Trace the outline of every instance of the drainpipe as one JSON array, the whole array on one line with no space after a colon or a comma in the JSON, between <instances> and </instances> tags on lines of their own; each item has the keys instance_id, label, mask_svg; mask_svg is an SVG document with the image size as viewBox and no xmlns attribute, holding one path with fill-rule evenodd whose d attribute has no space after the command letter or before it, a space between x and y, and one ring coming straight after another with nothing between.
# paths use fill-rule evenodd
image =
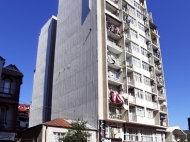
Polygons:
<instances>
[{"instance_id":1,"label":"drainpipe","mask_svg":"<svg viewBox=\"0 0 190 142\"><path fill-rule=\"evenodd\" d=\"M48 127L46 123L45 128L46 126L45 131L45 142L46 142L47 130Z\"/></svg>"}]
</instances>

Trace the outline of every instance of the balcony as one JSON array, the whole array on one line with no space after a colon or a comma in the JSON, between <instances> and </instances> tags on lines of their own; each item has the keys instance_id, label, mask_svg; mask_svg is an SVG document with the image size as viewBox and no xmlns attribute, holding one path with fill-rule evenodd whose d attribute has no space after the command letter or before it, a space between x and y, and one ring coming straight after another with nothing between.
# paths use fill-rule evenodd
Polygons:
<instances>
[{"instance_id":1,"label":"balcony","mask_svg":"<svg viewBox=\"0 0 190 142\"><path fill-rule=\"evenodd\" d=\"M112 37L113 39L118 40L122 38L123 34L123 33L122 29L118 26L115 25L110 22L107 21L107 28L108 36Z\"/></svg>"},{"instance_id":2,"label":"balcony","mask_svg":"<svg viewBox=\"0 0 190 142\"><path fill-rule=\"evenodd\" d=\"M149 41L148 43L147 41L147 51L150 53L152 53L153 49L152 50L152 46Z\"/></svg>"},{"instance_id":3,"label":"balcony","mask_svg":"<svg viewBox=\"0 0 190 142\"><path fill-rule=\"evenodd\" d=\"M129 113L129 121L137 121L137 116L135 115L130 115Z\"/></svg>"},{"instance_id":4,"label":"balcony","mask_svg":"<svg viewBox=\"0 0 190 142\"><path fill-rule=\"evenodd\" d=\"M107 44L108 50L112 52L113 53L118 54L122 53L122 49L121 46L120 46L114 42L114 40L110 38L107 39Z\"/></svg>"},{"instance_id":5,"label":"balcony","mask_svg":"<svg viewBox=\"0 0 190 142\"><path fill-rule=\"evenodd\" d=\"M153 53L155 61L161 60L160 59L160 54L159 50L155 50L157 51L153 50Z\"/></svg>"},{"instance_id":6,"label":"balcony","mask_svg":"<svg viewBox=\"0 0 190 142\"><path fill-rule=\"evenodd\" d=\"M163 113L167 113L167 108L164 106L160 106L159 110Z\"/></svg>"},{"instance_id":7,"label":"balcony","mask_svg":"<svg viewBox=\"0 0 190 142\"><path fill-rule=\"evenodd\" d=\"M118 9L119 9L118 5L117 5L119 0L106 0L108 3Z\"/></svg>"},{"instance_id":8,"label":"balcony","mask_svg":"<svg viewBox=\"0 0 190 142\"><path fill-rule=\"evenodd\" d=\"M110 2L113 2L109 0L109 2L106 2L106 8L105 13L115 19L121 22L121 13L118 7L119 6L117 6Z\"/></svg>"},{"instance_id":9,"label":"balcony","mask_svg":"<svg viewBox=\"0 0 190 142\"><path fill-rule=\"evenodd\" d=\"M125 35L125 42L128 43L131 41L131 37L129 33L127 32L123 35Z\"/></svg>"},{"instance_id":10,"label":"balcony","mask_svg":"<svg viewBox=\"0 0 190 142\"><path fill-rule=\"evenodd\" d=\"M3 130L7 131L10 131L15 129L15 120L0 120L0 131L5 131Z\"/></svg>"},{"instance_id":11,"label":"balcony","mask_svg":"<svg viewBox=\"0 0 190 142\"><path fill-rule=\"evenodd\" d=\"M157 74L158 74L162 72L162 66L160 62L156 62L158 63L155 63L155 67L156 71L155 69L156 73Z\"/></svg>"},{"instance_id":12,"label":"balcony","mask_svg":"<svg viewBox=\"0 0 190 142\"><path fill-rule=\"evenodd\" d=\"M136 98L133 96L131 96L135 94L130 94L128 98L129 103L136 104Z\"/></svg>"},{"instance_id":13,"label":"balcony","mask_svg":"<svg viewBox=\"0 0 190 142\"><path fill-rule=\"evenodd\" d=\"M120 107L117 105L111 106L113 105L109 105L109 118L111 119L115 119L122 120L122 112L123 112L121 107L122 105Z\"/></svg>"},{"instance_id":14,"label":"balcony","mask_svg":"<svg viewBox=\"0 0 190 142\"><path fill-rule=\"evenodd\" d=\"M12 99L16 99L16 91L17 90L8 88L0 87L0 97L5 98Z\"/></svg>"},{"instance_id":15,"label":"balcony","mask_svg":"<svg viewBox=\"0 0 190 142\"><path fill-rule=\"evenodd\" d=\"M140 6L141 10L145 10L146 8L144 2L144 0L139 0L140 4Z\"/></svg>"},{"instance_id":16,"label":"balcony","mask_svg":"<svg viewBox=\"0 0 190 142\"><path fill-rule=\"evenodd\" d=\"M152 54L149 54L148 60L150 65L154 66L152 65L154 65L153 57L152 59Z\"/></svg>"},{"instance_id":17,"label":"balcony","mask_svg":"<svg viewBox=\"0 0 190 142\"><path fill-rule=\"evenodd\" d=\"M157 83L158 88L159 87L163 87L164 85L164 81L162 76L158 76L156 77Z\"/></svg>"},{"instance_id":18,"label":"balcony","mask_svg":"<svg viewBox=\"0 0 190 142\"><path fill-rule=\"evenodd\" d=\"M159 48L159 44L156 40L152 40L152 42L153 48L157 48L155 49Z\"/></svg>"},{"instance_id":19,"label":"balcony","mask_svg":"<svg viewBox=\"0 0 190 142\"><path fill-rule=\"evenodd\" d=\"M119 73L110 71L108 73L108 80L109 84L110 84L114 85L119 86L123 84L123 82L122 84L123 80L119 75Z\"/></svg>"},{"instance_id":20,"label":"balcony","mask_svg":"<svg viewBox=\"0 0 190 142\"><path fill-rule=\"evenodd\" d=\"M158 90L158 94L157 92L158 96L158 100L162 100L161 101L165 100L165 96L164 93Z\"/></svg>"}]
</instances>

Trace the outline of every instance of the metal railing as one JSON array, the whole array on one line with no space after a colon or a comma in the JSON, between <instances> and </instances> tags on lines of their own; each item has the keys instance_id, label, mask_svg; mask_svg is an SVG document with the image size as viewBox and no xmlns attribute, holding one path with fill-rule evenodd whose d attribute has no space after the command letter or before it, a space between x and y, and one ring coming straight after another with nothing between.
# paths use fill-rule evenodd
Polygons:
<instances>
[{"instance_id":1,"label":"metal railing","mask_svg":"<svg viewBox=\"0 0 190 142\"><path fill-rule=\"evenodd\" d=\"M117 119L121 120L121 108L120 108L113 106L109 106L109 118L113 119Z\"/></svg>"},{"instance_id":2,"label":"metal railing","mask_svg":"<svg viewBox=\"0 0 190 142\"><path fill-rule=\"evenodd\" d=\"M0 130L14 130L15 128L15 120L0 120Z\"/></svg>"},{"instance_id":3,"label":"metal railing","mask_svg":"<svg viewBox=\"0 0 190 142\"><path fill-rule=\"evenodd\" d=\"M118 50L121 50L121 47L119 46L114 42L108 39L107 40L107 45L109 45L109 46Z\"/></svg>"},{"instance_id":4,"label":"metal railing","mask_svg":"<svg viewBox=\"0 0 190 142\"><path fill-rule=\"evenodd\" d=\"M2 87L0 87L0 97L9 98L15 98L16 91L17 90L8 88Z\"/></svg>"}]
</instances>

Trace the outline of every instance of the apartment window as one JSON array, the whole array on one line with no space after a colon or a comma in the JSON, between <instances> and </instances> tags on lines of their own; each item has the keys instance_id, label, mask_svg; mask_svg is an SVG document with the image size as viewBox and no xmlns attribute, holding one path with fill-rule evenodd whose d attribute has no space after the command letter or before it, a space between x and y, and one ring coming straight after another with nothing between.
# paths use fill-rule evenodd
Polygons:
<instances>
[{"instance_id":1,"label":"apartment window","mask_svg":"<svg viewBox=\"0 0 190 142\"><path fill-rule=\"evenodd\" d=\"M144 115L144 108L142 107L136 106L136 115L141 116L143 117Z\"/></svg>"},{"instance_id":2,"label":"apartment window","mask_svg":"<svg viewBox=\"0 0 190 142\"><path fill-rule=\"evenodd\" d=\"M140 60L138 58L132 57L132 61L133 65L134 65L140 68L141 67L140 62Z\"/></svg>"},{"instance_id":3,"label":"apartment window","mask_svg":"<svg viewBox=\"0 0 190 142\"><path fill-rule=\"evenodd\" d=\"M130 29L130 35L135 38L138 39L138 35L136 31L132 29Z\"/></svg>"},{"instance_id":4,"label":"apartment window","mask_svg":"<svg viewBox=\"0 0 190 142\"><path fill-rule=\"evenodd\" d=\"M153 141L153 138L151 130L141 130L141 139L142 141L151 142Z\"/></svg>"},{"instance_id":5,"label":"apartment window","mask_svg":"<svg viewBox=\"0 0 190 142\"><path fill-rule=\"evenodd\" d=\"M128 15L128 19L130 22L131 23L135 26L137 25L136 19L135 19L132 17Z\"/></svg>"},{"instance_id":6,"label":"apartment window","mask_svg":"<svg viewBox=\"0 0 190 142\"><path fill-rule=\"evenodd\" d=\"M153 118L153 110L147 108L147 117L149 118Z\"/></svg>"},{"instance_id":7,"label":"apartment window","mask_svg":"<svg viewBox=\"0 0 190 142\"><path fill-rule=\"evenodd\" d=\"M142 43L146 44L146 40L144 36L143 38L143 36L139 34L139 38Z\"/></svg>"},{"instance_id":8,"label":"apartment window","mask_svg":"<svg viewBox=\"0 0 190 142\"><path fill-rule=\"evenodd\" d=\"M139 22L138 23L138 27L140 30L145 31L145 29L144 25Z\"/></svg>"},{"instance_id":9,"label":"apartment window","mask_svg":"<svg viewBox=\"0 0 190 142\"><path fill-rule=\"evenodd\" d=\"M135 97L142 99L143 99L143 91L139 89L135 88L134 90L135 94Z\"/></svg>"},{"instance_id":10,"label":"apartment window","mask_svg":"<svg viewBox=\"0 0 190 142\"><path fill-rule=\"evenodd\" d=\"M127 9L132 13L135 15L135 8L131 7L133 6L127 5Z\"/></svg>"},{"instance_id":11,"label":"apartment window","mask_svg":"<svg viewBox=\"0 0 190 142\"><path fill-rule=\"evenodd\" d=\"M139 46L136 44L132 42L131 41L131 46L132 50L133 50L139 53L140 51L139 50Z\"/></svg>"},{"instance_id":12,"label":"apartment window","mask_svg":"<svg viewBox=\"0 0 190 142\"><path fill-rule=\"evenodd\" d=\"M133 73L134 77L134 81L141 82L141 74L135 72Z\"/></svg>"},{"instance_id":13,"label":"apartment window","mask_svg":"<svg viewBox=\"0 0 190 142\"><path fill-rule=\"evenodd\" d=\"M135 1L134 2L134 6L138 9L140 10L140 4Z\"/></svg>"},{"instance_id":14,"label":"apartment window","mask_svg":"<svg viewBox=\"0 0 190 142\"><path fill-rule=\"evenodd\" d=\"M164 141L163 134L160 132L156 132L155 137L155 142L163 142Z\"/></svg>"},{"instance_id":15,"label":"apartment window","mask_svg":"<svg viewBox=\"0 0 190 142\"><path fill-rule=\"evenodd\" d=\"M138 141L138 136L137 129L133 128L126 128L125 140L132 141Z\"/></svg>"},{"instance_id":16,"label":"apartment window","mask_svg":"<svg viewBox=\"0 0 190 142\"><path fill-rule=\"evenodd\" d=\"M145 57L149 57L148 56L147 50L142 47L141 48L141 54L145 56Z\"/></svg>"},{"instance_id":17,"label":"apartment window","mask_svg":"<svg viewBox=\"0 0 190 142\"><path fill-rule=\"evenodd\" d=\"M137 17L141 19L142 21L143 19L143 14L141 14L138 10L137 12Z\"/></svg>"},{"instance_id":18,"label":"apartment window","mask_svg":"<svg viewBox=\"0 0 190 142\"><path fill-rule=\"evenodd\" d=\"M54 138L54 142L62 142L64 141L60 139L64 138L65 133L53 132Z\"/></svg>"},{"instance_id":19,"label":"apartment window","mask_svg":"<svg viewBox=\"0 0 190 142\"><path fill-rule=\"evenodd\" d=\"M10 92L11 84L11 80L9 79L5 79L4 82L4 91L5 93L9 93Z\"/></svg>"},{"instance_id":20,"label":"apartment window","mask_svg":"<svg viewBox=\"0 0 190 142\"><path fill-rule=\"evenodd\" d=\"M147 86L151 86L150 78L149 78L145 76L144 77L144 84L149 85Z\"/></svg>"},{"instance_id":21,"label":"apartment window","mask_svg":"<svg viewBox=\"0 0 190 142\"><path fill-rule=\"evenodd\" d=\"M152 94L148 92L145 92L145 100L148 101L152 102Z\"/></svg>"},{"instance_id":22,"label":"apartment window","mask_svg":"<svg viewBox=\"0 0 190 142\"><path fill-rule=\"evenodd\" d=\"M147 71L149 71L149 64L143 61L142 62L142 68Z\"/></svg>"},{"instance_id":23,"label":"apartment window","mask_svg":"<svg viewBox=\"0 0 190 142\"><path fill-rule=\"evenodd\" d=\"M0 106L0 122L5 122L6 118L6 107Z\"/></svg>"}]
</instances>

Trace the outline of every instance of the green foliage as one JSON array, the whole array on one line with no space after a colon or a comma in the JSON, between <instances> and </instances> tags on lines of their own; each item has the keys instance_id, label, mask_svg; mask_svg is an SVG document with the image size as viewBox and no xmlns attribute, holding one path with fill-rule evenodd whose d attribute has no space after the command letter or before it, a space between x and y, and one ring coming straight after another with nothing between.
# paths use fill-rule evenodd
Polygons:
<instances>
[{"instance_id":1,"label":"green foliage","mask_svg":"<svg viewBox=\"0 0 190 142\"><path fill-rule=\"evenodd\" d=\"M85 121L78 121L76 122L72 122L71 124L72 128L68 130L68 131L63 139L60 139L60 142L63 142L61 141L66 142L87 142L87 139L90 135L91 134L87 132L87 130L86 126L87 122Z\"/></svg>"}]
</instances>

